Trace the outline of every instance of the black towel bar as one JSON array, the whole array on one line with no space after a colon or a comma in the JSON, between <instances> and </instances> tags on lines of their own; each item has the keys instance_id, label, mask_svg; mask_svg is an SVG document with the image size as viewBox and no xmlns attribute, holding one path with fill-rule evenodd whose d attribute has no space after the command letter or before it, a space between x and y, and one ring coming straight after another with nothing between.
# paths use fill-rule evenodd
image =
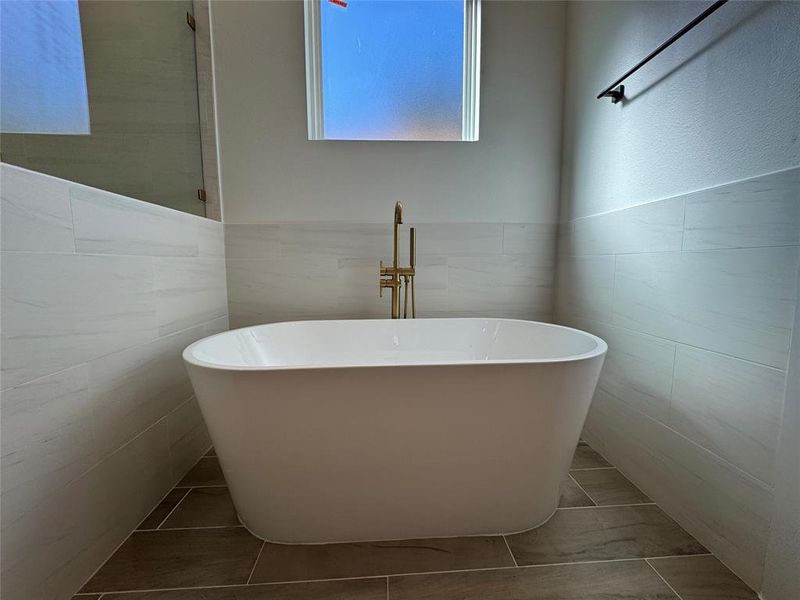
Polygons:
<instances>
[{"instance_id":1,"label":"black towel bar","mask_svg":"<svg viewBox=\"0 0 800 600\"><path fill-rule=\"evenodd\" d=\"M610 97L613 103L617 103L623 99L624 95L624 86L620 85L624 80L634 73L661 52L681 37L728 1L729 0L718 0L710 6L685 26L664 42L641 61L599 94L596 99L601 99L605 97Z\"/></svg>"}]
</instances>

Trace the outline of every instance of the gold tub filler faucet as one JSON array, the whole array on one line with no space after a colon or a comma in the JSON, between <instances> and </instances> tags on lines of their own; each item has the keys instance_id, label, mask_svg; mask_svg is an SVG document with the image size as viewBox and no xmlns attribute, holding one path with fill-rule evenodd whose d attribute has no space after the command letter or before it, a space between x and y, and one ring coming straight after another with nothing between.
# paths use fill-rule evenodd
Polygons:
<instances>
[{"instance_id":1,"label":"gold tub filler faucet","mask_svg":"<svg viewBox=\"0 0 800 600\"><path fill-rule=\"evenodd\" d=\"M384 266L382 261L380 262L379 279L379 296L382 297L383 288L391 288L391 318L395 319L400 318L400 299L401 287L404 291L403 318L408 318L409 286L411 294L411 317L416 318L414 284L416 256L416 234L414 226L410 228L410 267L399 267L399 227L403 222L403 208L401 203L397 201L394 212L393 245L393 266Z\"/></svg>"}]
</instances>

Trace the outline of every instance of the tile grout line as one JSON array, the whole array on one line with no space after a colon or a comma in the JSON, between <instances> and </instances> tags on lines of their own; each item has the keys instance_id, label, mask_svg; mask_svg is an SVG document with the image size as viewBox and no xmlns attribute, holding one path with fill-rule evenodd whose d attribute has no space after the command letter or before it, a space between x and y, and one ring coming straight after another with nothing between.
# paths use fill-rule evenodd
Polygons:
<instances>
[{"instance_id":1,"label":"tile grout line","mask_svg":"<svg viewBox=\"0 0 800 600\"><path fill-rule=\"evenodd\" d=\"M693 448L698 449L701 453L710 455L713 459L722 463L733 471L758 487L762 490L772 493L774 486L771 486L730 461L676 430L671 425L660 420L627 403L618 396L606 390L602 390L616 400L625 404L626 409L634 411L657 426L662 427L686 442ZM571 471L588 470L593 469L571 469ZM627 479L631 479L620 470L620 471Z\"/></svg>"},{"instance_id":2,"label":"tile grout line","mask_svg":"<svg viewBox=\"0 0 800 600\"><path fill-rule=\"evenodd\" d=\"M177 509L188 496L192 490L191 486L186 491L181 497L179 501L176 504L158 524L153 530L159 530L161 527ZM139 529L139 531L151 531L151 529ZM182 488L172 488L175 489L184 489Z\"/></svg>"},{"instance_id":3,"label":"tile grout line","mask_svg":"<svg viewBox=\"0 0 800 600\"><path fill-rule=\"evenodd\" d=\"M659 508L655 502L637 502L639 503L621 504L610 504L604 505L596 504L591 506L558 507L557 510L566 510L587 509L610 508L636 507L647 506L655 506ZM594 502L594 500L590 497L588 498ZM584 493L586 493L584 489Z\"/></svg>"},{"instance_id":4,"label":"tile grout line","mask_svg":"<svg viewBox=\"0 0 800 600\"><path fill-rule=\"evenodd\" d=\"M712 349L667 337L646 332L614 322L597 318L579 316L575 316L571 320L587 321L620 329L640 336L647 337L677 345L682 346L736 360L748 363L755 366L778 371L786 372L786 368L778 367L718 350ZM798 247L796 244L788 247ZM605 256L613 256L611 255L602 255Z\"/></svg>"},{"instance_id":5,"label":"tile grout line","mask_svg":"<svg viewBox=\"0 0 800 600\"><path fill-rule=\"evenodd\" d=\"M249 585L260 559L267 542L263 540L257 556L252 568L245 585Z\"/></svg>"},{"instance_id":6,"label":"tile grout line","mask_svg":"<svg viewBox=\"0 0 800 600\"><path fill-rule=\"evenodd\" d=\"M568 477L577 485L590 500L594 505L595 508L599 506L597 503L571 474L572 473L568 473ZM593 508L591 507L582 507L585 508Z\"/></svg>"},{"instance_id":7,"label":"tile grout line","mask_svg":"<svg viewBox=\"0 0 800 600\"><path fill-rule=\"evenodd\" d=\"M100 571L111 559L129 539L133 536L136 531L135 527L115 548L89 576L85 580L78 589L77 593L79 593ZM159 503L164 500L171 491L175 489L175 485L173 488L165 493L159 501ZM100 592L102 598L107 592ZM159 505L157 503L150 512L156 508ZM160 421L165 418L171 413L158 420ZM145 518L146 519L149 513Z\"/></svg>"},{"instance_id":8,"label":"tile grout line","mask_svg":"<svg viewBox=\"0 0 800 600\"><path fill-rule=\"evenodd\" d=\"M520 569L532 569L548 567L625 562L644 561L657 559L680 558L704 556L714 556L710 553L699 553L686 555L672 555L648 557L634 557L614 559L579 561L569 562L534 564L530 565L485 567L480 568L396 573L384 575L371 575L295 580L271 581L271 582L236 584L226 584L164 588L117 590L91 593L116 594L132 594L144 592L157 592L181 590L236 588L283 585L340 581L351 581L387 578L445 574L493 571L508 571Z\"/></svg>"},{"instance_id":9,"label":"tile grout line","mask_svg":"<svg viewBox=\"0 0 800 600\"><path fill-rule=\"evenodd\" d=\"M519 566L515 557L512 550L511 549L507 539L506 535L502 535L502 537L514 564L514 567L519 567Z\"/></svg>"},{"instance_id":10,"label":"tile grout line","mask_svg":"<svg viewBox=\"0 0 800 600\"><path fill-rule=\"evenodd\" d=\"M645 562L652 570L664 583L676 596L679 600L683 600L681 596L669 583L658 571L650 561L650 559L645 558Z\"/></svg>"},{"instance_id":11,"label":"tile grout line","mask_svg":"<svg viewBox=\"0 0 800 600\"><path fill-rule=\"evenodd\" d=\"M390 596L389 581L389 576L386 576L385 580L386 586L386 600L389 600Z\"/></svg>"},{"instance_id":12,"label":"tile grout line","mask_svg":"<svg viewBox=\"0 0 800 600\"><path fill-rule=\"evenodd\" d=\"M578 471L590 471L603 470L616 469L616 467L612 466L608 466L610 467L595 467L585 468L569 469L569 472Z\"/></svg>"},{"instance_id":13,"label":"tile grout line","mask_svg":"<svg viewBox=\"0 0 800 600\"><path fill-rule=\"evenodd\" d=\"M144 532L179 531L200 530L223 529L241 529L246 527L240 524L238 525L196 526L186 527L162 527L155 529L138 529L135 531Z\"/></svg>"}]
</instances>

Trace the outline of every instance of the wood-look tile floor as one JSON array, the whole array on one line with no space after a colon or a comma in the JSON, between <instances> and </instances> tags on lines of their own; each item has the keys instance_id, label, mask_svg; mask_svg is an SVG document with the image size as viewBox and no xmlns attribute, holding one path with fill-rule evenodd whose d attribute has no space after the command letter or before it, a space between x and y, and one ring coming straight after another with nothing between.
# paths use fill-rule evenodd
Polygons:
<instances>
[{"instance_id":1,"label":"wood-look tile floor","mask_svg":"<svg viewBox=\"0 0 800 600\"><path fill-rule=\"evenodd\" d=\"M576 449L572 467L562 484L559 508L548 523L534 530L514 535L317 545L282 545L261 542L240 526L215 453L210 450L161 502L81 590L73 600L602 600L756 600L751 590L592 448L582 442Z\"/></svg>"}]
</instances>

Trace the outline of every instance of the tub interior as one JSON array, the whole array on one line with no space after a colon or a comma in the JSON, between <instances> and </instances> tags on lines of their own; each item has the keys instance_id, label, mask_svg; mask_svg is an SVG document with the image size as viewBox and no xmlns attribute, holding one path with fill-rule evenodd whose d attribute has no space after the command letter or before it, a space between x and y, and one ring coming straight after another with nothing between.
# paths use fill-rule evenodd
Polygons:
<instances>
[{"instance_id":1,"label":"tub interior","mask_svg":"<svg viewBox=\"0 0 800 600\"><path fill-rule=\"evenodd\" d=\"M546 362L588 357L603 352L606 346L602 340L584 332L561 326L535 322L500 319L417 319L413 320L394 320L310 321L267 324L230 331L199 341L187 348L184 356L191 362L205 366L237 369L260 368L325 367L520 362Z\"/></svg>"}]
</instances>

